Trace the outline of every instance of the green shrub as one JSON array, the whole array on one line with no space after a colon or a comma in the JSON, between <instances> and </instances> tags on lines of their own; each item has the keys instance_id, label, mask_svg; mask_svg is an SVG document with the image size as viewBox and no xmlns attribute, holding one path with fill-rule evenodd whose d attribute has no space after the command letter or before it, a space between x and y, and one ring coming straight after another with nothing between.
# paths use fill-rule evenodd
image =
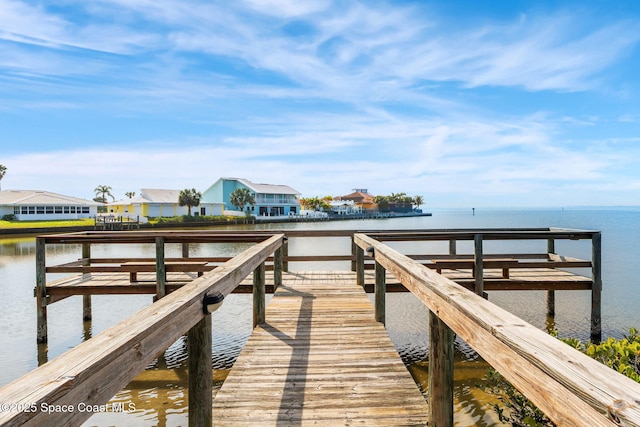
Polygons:
<instances>
[{"instance_id":1,"label":"green shrub","mask_svg":"<svg viewBox=\"0 0 640 427\"><path fill-rule=\"evenodd\" d=\"M510 424L516 427L539 426L554 426L555 424L521 393L494 369L490 369L483 379L487 382L480 388L498 397L504 406L495 405L494 408L501 422ZM598 345L590 342L585 343L574 338L560 339L564 342L622 374L640 383L640 335L638 330L630 327L629 334L621 339L609 338ZM557 337L557 330L551 334Z\"/></svg>"},{"instance_id":2,"label":"green shrub","mask_svg":"<svg viewBox=\"0 0 640 427\"><path fill-rule=\"evenodd\" d=\"M3 222L4 221L14 221L16 220L16 216L13 214L7 214L2 217Z\"/></svg>"},{"instance_id":3,"label":"green shrub","mask_svg":"<svg viewBox=\"0 0 640 427\"><path fill-rule=\"evenodd\" d=\"M610 338L599 344L594 344L588 341L586 344L574 339L567 339L561 340L622 374L640 383L640 336L638 330L630 327L628 336L618 340Z\"/></svg>"}]
</instances>

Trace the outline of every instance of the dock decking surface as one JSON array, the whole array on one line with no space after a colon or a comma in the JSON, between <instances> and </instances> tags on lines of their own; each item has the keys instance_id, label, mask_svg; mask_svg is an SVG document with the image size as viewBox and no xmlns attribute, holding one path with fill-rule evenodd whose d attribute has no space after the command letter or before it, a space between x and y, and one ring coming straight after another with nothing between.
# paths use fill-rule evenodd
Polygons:
<instances>
[{"instance_id":1,"label":"dock decking surface","mask_svg":"<svg viewBox=\"0 0 640 427\"><path fill-rule=\"evenodd\" d=\"M426 425L428 414L427 403L400 358L383 325L375 321L373 307L363 289L355 284L353 272L305 272L285 274L283 286L277 289L266 310L266 323L258 326L254 330L213 402L213 426L280 425L323 425L327 426L350 425L385 426L400 425Z\"/></svg>"}]
</instances>

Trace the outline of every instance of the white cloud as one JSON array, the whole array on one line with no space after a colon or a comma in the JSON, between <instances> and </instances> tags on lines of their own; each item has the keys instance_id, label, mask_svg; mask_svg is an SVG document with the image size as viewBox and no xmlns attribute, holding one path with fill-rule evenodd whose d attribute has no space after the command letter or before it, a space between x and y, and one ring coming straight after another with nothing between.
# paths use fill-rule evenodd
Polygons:
<instances>
[{"instance_id":1,"label":"white cloud","mask_svg":"<svg viewBox=\"0 0 640 427\"><path fill-rule=\"evenodd\" d=\"M608 121L596 106L570 105L577 98L561 98L568 91L617 91L615 80L604 73L628 57L640 38L637 20L583 21L583 13L528 13L500 21L468 16L463 27L451 16L441 16L419 2L408 8L404 3L256 0L222 3L193 1L111 0L66 3L77 15L13 0L0 5L0 72L3 112L49 110L71 122L64 110L73 110L75 120L83 120L85 110L111 124L124 116L132 119L124 126L87 132L87 148L70 148L33 154L13 154L0 160L11 169L2 186L41 187L45 182L91 193L97 184L111 185L119 194L145 187L205 188L222 175L243 176L258 181L290 183L309 194L339 193L363 186L379 193L393 192L450 194L531 194L544 188L563 189L625 181L615 167L637 158L637 151L620 142L618 156L609 155L614 136L602 136L613 121L627 126L639 117L636 109L619 108ZM113 150L91 149L92 135ZM20 131L14 131L16 147L22 144ZM162 132L172 136L158 142L155 136ZM588 140L580 132L593 131Z\"/></svg>"}]
</instances>

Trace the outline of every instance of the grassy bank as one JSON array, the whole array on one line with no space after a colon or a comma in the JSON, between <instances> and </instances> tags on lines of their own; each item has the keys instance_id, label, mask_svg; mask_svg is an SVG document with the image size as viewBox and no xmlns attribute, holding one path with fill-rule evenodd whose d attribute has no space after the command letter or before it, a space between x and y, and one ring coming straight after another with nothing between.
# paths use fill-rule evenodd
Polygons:
<instances>
[{"instance_id":1,"label":"grassy bank","mask_svg":"<svg viewBox=\"0 0 640 427\"><path fill-rule=\"evenodd\" d=\"M68 220L26 221L12 221L0 220L0 234L20 234L34 232L40 233L52 229L55 233L57 229L68 231L75 228L82 229L93 228L95 224L94 218L84 218L86 219ZM253 218L247 219L243 217L209 216L180 216L176 217L155 218L144 224L140 224L141 228L158 228L212 226L223 225L245 224L254 222Z\"/></svg>"},{"instance_id":2,"label":"grassy bank","mask_svg":"<svg viewBox=\"0 0 640 427\"><path fill-rule=\"evenodd\" d=\"M79 227L94 226L94 218L84 218L86 219L68 220L59 220L37 221L10 221L0 220L0 229L35 229L46 228L69 227Z\"/></svg>"}]
</instances>

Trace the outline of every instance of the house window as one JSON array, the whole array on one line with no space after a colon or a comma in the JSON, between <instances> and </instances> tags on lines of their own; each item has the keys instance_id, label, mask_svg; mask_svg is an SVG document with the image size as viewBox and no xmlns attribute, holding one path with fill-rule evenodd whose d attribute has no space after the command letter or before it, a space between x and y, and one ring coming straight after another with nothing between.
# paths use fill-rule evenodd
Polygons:
<instances>
[{"instance_id":1,"label":"house window","mask_svg":"<svg viewBox=\"0 0 640 427\"><path fill-rule=\"evenodd\" d=\"M206 209L205 207L201 207L200 209L200 213L202 216L206 216Z\"/></svg>"},{"instance_id":2,"label":"house window","mask_svg":"<svg viewBox=\"0 0 640 427\"><path fill-rule=\"evenodd\" d=\"M22 206L21 209L21 213L26 215L27 214L29 213L28 208L27 206Z\"/></svg>"},{"instance_id":3,"label":"house window","mask_svg":"<svg viewBox=\"0 0 640 427\"><path fill-rule=\"evenodd\" d=\"M35 207L33 206L29 206L28 208L29 212L27 213L31 214L35 214Z\"/></svg>"},{"instance_id":4,"label":"house window","mask_svg":"<svg viewBox=\"0 0 640 427\"><path fill-rule=\"evenodd\" d=\"M39 214L44 214L45 212L45 207L43 206L36 206L36 213Z\"/></svg>"},{"instance_id":5,"label":"house window","mask_svg":"<svg viewBox=\"0 0 640 427\"><path fill-rule=\"evenodd\" d=\"M14 206L14 215L19 215L20 213L20 207L16 206Z\"/></svg>"},{"instance_id":6,"label":"house window","mask_svg":"<svg viewBox=\"0 0 640 427\"><path fill-rule=\"evenodd\" d=\"M86 214L90 213L90 211L89 207L82 207L82 213L86 213Z\"/></svg>"},{"instance_id":7,"label":"house window","mask_svg":"<svg viewBox=\"0 0 640 427\"><path fill-rule=\"evenodd\" d=\"M62 206L55 206L55 212L56 214L60 214L63 213L62 208Z\"/></svg>"},{"instance_id":8,"label":"house window","mask_svg":"<svg viewBox=\"0 0 640 427\"><path fill-rule=\"evenodd\" d=\"M53 206L46 206L46 213L48 214L52 214L54 213L54 209Z\"/></svg>"},{"instance_id":9,"label":"house window","mask_svg":"<svg viewBox=\"0 0 640 427\"><path fill-rule=\"evenodd\" d=\"M70 213L71 213L75 214L76 212L76 208L75 206L71 206L70 209Z\"/></svg>"},{"instance_id":10,"label":"house window","mask_svg":"<svg viewBox=\"0 0 640 427\"><path fill-rule=\"evenodd\" d=\"M70 209L69 206L64 206L64 212L65 214L69 214L70 213Z\"/></svg>"}]
</instances>

